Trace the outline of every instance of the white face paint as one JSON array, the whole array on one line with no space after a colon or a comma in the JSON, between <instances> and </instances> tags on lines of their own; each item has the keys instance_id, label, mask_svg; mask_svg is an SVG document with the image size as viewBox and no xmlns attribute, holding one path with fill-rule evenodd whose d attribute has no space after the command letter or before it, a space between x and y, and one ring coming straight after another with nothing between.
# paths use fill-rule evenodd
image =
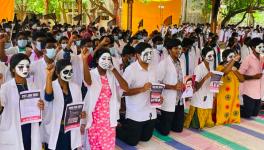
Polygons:
<instances>
[{"instance_id":1,"label":"white face paint","mask_svg":"<svg viewBox=\"0 0 264 150\"><path fill-rule=\"evenodd\" d=\"M70 65L66 66L62 71L61 69L60 75L61 79L67 82L69 82L71 80L73 72L72 65Z\"/></svg>"},{"instance_id":2,"label":"white face paint","mask_svg":"<svg viewBox=\"0 0 264 150\"><path fill-rule=\"evenodd\" d=\"M153 50L150 48L146 48L141 54L141 60L146 63L149 64L151 62L152 58L152 54Z\"/></svg>"},{"instance_id":3,"label":"white face paint","mask_svg":"<svg viewBox=\"0 0 264 150\"><path fill-rule=\"evenodd\" d=\"M235 56L235 54L234 53L230 53L227 57L227 62L229 62L233 60Z\"/></svg>"},{"instance_id":4,"label":"white face paint","mask_svg":"<svg viewBox=\"0 0 264 150\"><path fill-rule=\"evenodd\" d=\"M112 66L112 60L111 62L112 58L111 55L108 53L104 53L104 55L103 53L99 59L98 64L102 69L106 70L110 69L111 64Z\"/></svg>"},{"instance_id":5,"label":"white face paint","mask_svg":"<svg viewBox=\"0 0 264 150\"><path fill-rule=\"evenodd\" d=\"M16 65L15 70L16 74L23 78L24 78L28 77L29 73L30 64L28 60L24 59L25 60L22 60Z\"/></svg>"},{"instance_id":6,"label":"white face paint","mask_svg":"<svg viewBox=\"0 0 264 150\"><path fill-rule=\"evenodd\" d=\"M264 44L262 43L261 43L255 47L257 48L255 49L257 53L262 54L264 54Z\"/></svg>"},{"instance_id":7,"label":"white face paint","mask_svg":"<svg viewBox=\"0 0 264 150\"><path fill-rule=\"evenodd\" d=\"M206 55L205 60L208 62L213 62L214 60L214 51L209 51Z\"/></svg>"}]
</instances>

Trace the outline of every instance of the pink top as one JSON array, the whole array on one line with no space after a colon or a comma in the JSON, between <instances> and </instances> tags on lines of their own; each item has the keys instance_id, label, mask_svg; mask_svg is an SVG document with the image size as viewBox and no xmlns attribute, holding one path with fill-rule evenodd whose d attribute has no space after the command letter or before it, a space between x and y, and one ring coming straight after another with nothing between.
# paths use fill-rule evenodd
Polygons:
<instances>
[{"instance_id":1,"label":"pink top","mask_svg":"<svg viewBox=\"0 0 264 150\"><path fill-rule=\"evenodd\" d=\"M249 76L255 75L261 73L262 73L262 68L263 62L262 62L252 53L244 59L240 67L239 72L244 75L251 75ZM261 87L261 83L263 82L263 76L261 79L253 80L247 80L243 83L241 88L240 89L241 94L244 94L254 99L261 99L262 94L261 93L263 87Z\"/></svg>"}]
</instances>

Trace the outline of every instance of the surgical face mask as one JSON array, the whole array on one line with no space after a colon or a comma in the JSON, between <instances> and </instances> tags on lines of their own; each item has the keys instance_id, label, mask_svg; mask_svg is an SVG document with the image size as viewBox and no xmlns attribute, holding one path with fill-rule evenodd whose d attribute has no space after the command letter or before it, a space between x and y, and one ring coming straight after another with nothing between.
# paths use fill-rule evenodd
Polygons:
<instances>
[{"instance_id":1,"label":"surgical face mask","mask_svg":"<svg viewBox=\"0 0 264 150\"><path fill-rule=\"evenodd\" d=\"M41 27L36 27L37 30L41 30Z\"/></svg>"},{"instance_id":2,"label":"surgical face mask","mask_svg":"<svg viewBox=\"0 0 264 150\"><path fill-rule=\"evenodd\" d=\"M29 73L30 64L28 60L24 59L26 60L22 60L16 65L15 70L16 74L21 77L24 78L28 77Z\"/></svg>"},{"instance_id":3,"label":"surgical face mask","mask_svg":"<svg viewBox=\"0 0 264 150\"><path fill-rule=\"evenodd\" d=\"M103 53L99 59L98 64L102 69L106 70L110 69L110 67L112 64L112 59L110 54L108 53L104 53L104 55Z\"/></svg>"},{"instance_id":4,"label":"surgical face mask","mask_svg":"<svg viewBox=\"0 0 264 150\"><path fill-rule=\"evenodd\" d=\"M118 41L118 36L114 36L114 40L117 41Z\"/></svg>"},{"instance_id":5,"label":"surgical face mask","mask_svg":"<svg viewBox=\"0 0 264 150\"><path fill-rule=\"evenodd\" d=\"M214 51L211 51L207 53L205 59L206 61L210 63L210 62L214 62Z\"/></svg>"},{"instance_id":6,"label":"surgical face mask","mask_svg":"<svg viewBox=\"0 0 264 150\"><path fill-rule=\"evenodd\" d=\"M72 30L72 28L68 28L68 31L71 32Z\"/></svg>"},{"instance_id":7,"label":"surgical face mask","mask_svg":"<svg viewBox=\"0 0 264 150\"><path fill-rule=\"evenodd\" d=\"M63 50L64 49L67 47L67 44L61 44Z\"/></svg>"},{"instance_id":8,"label":"surgical face mask","mask_svg":"<svg viewBox=\"0 0 264 150\"><path fill-rule=\"evenodd\" d=\"M142 35L138 35L137 38L139 40L143 39Z\"/></svg>"},{"instance_id":9,"label":"surgical face mask","mask_svg":"<svg viewBox=\"0 0 264 150\"><path fill-rule=\"evenodd\" d=\"M260 54L264 54L264 44L263 43L259 43L261 44L257 45L255 51Z\"/></svg>"},{"instance_id":10,"label":"surgical face mask","mask_svg":"<svg viewBox=\"0 0 264 150\"><path fill-rule=\"evenodd\" d=\"M157 49L158 51L162 51L163 49L163 44L159 44L161 45L157 45Z\"/></svg>"},{"instance_id":11,"label":"surgical face mask","mask_svg":"<svg viewBox=\"0 0 264 150\"><path fill-rule=\"evenodd\" d=\"M227 57L227 62L229 62L233 60L235 56L235 54L234 53L230 53Z\"/></svg>"},{"instance_id":12,"label":"surgical face mask","mask_svg":"<svg viewBox=\"0 0 264 150\"><path fill-rule=\"evenodd\" d=\"M119 33L118 36L120 38L122 38L122 33Z\"/></svg>"},{"instance_id":13,"label":"surgical face mask","mask_svg":"<svg viewBox=\"0 0 264 150\"><path fill-rule=\"evenodd\" d=\"M61 31L64 32L65 30L65 28L61 28Z\"/></svg>"},{"instance_id":14,"label":"surgical face mask","mask_svg":"<svg viewBox=\"0 0 264 150\"><path fill-rule=\"evenodd\" d=\"M198 45L198 42L196 42L192 45L195 47L199 46Z\"/></svg>"},{"instance_id":15,"label":"surgical face mask","mask_svg":"<svg viewBox=\"0 0 264 150\"><path fill-rule=\"evenodd\" d=\"M9 49L11 46L12 48L12 46L11 42L7 42L6 44L5 42L5 49Z\"/></svg>"},{"instance_id":16,"label":"surgical face mask","mask_svg":"<svg viewBox=\"0 0 264 150\"><path fill-rule=\"evenodd\" d=\"M11 29L9 28L5 28L6 33L7 32L10 32Z\"/></svg>"},{"instance_id":17,"label":"surgical face mask","mask_svg":"<svg viewBox=\"0 0 264 150\"><path fill-rule=\"evenodd\" d=\"M147 38L149 37L145 36L143 38L144 41L148 39Z\"/></svg>"},{"instance_id":18,"label":"surgical face mask","mask_svg":"<svg viewBox=\"0 0 264 150\"><path fill-rule=\"evenodd\" d=\"M55 37L58 42L61 38L61 35L59 34L60 35L56 35L56 37Z\"/></svg>"},{"instance_id":19,"label":"surgical face mask","mask_svg":"<svg viewBox=\"0 0 264 150\"><path fill-rule=\"evenodd\" d=\"M116 55L116 51L114 47L110 47L112 48L109 48L111 54L114 58Z\"/></svg>"},{"instance_id":20,"label":"surgical face mask","mask_svg":"<svg viewBox=\"0 0 264 150\"><path fill-rule=\"evenodd\" d=\"M71 80L73 73L73 69L71 65L66 66L62 71L61 69L60 76L63 81L69 82Z\"/></svg>"},{"instance_id":21,"label":"surgical face mask","mask_svg":"<svg viewBox=\"0 0 264 150\"><path fill-rule=\"evenodd\" d=\"M93 47L89 47L88 50L89 48L89 53L92 53L93 51Z\"/></svg>"},{"instance_id":22,"label":"surgical face mask","mask_svg":"<svg viewBox=\"0 0 264 150\"><path fill-rule=\"evenodd\" d=\"M80 46L81 44L81 40L77 40L79 41L75 41L75 44L76 46Z\"/></svg>"},{"instance_id":23,"label":"surgical face mask","mask_svg":"<svg viewBox=\"0 0 264 150\"><path fill-rule=\"evenodd\" d=\"M143 52L142 52L140 57L142 61L148 64L151 62L152 58L152 54L153 50L150 48L145 49Z\"/></svg>"},{"instance_id":24,"label":"surgical face mask","mask_svg":"<svg viewBox=\"0 0 264 150\"><path fill-rule=\"evenodd\" d=\"M55 48L48 48L50 49L46 49L46 55L49 59L53 59L55 57L56 53L56 52Z\"/></svg>"},{"instance_id":25,"label":"surgical face mask","mask_svg":"<svg viewBox=\"0 0 264 150\"><path fill-rule=\"evenodd\" d=\"M25 48L27 44L28 41L26 40L18 40L17 43L19 48Z\"/></svg>"},{"instance_id":26,"label":"surgical face mask","mask_svg":"<svg viewBox=\"0 0 264 150\"><path fill-rule=\"evenodd\" d=\"M36 47L38 51L42 51L43 48L44 50L44 43L40 42L37 41L36 43Z\"/></svg>"}]
</instances>

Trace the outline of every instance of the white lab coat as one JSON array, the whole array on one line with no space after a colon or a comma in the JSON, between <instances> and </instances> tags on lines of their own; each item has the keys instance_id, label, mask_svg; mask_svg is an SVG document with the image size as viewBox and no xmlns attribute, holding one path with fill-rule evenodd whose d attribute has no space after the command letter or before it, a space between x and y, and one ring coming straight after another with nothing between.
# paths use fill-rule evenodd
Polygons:
<instances>
[{"instance_id":1,"label":"white lab coat","mask_svg":"<svg viewBox=\"0 0 264 150\"><path fill-rule=\"evenodd\" d=\"M158 81L164 84L175 85L179 82L178 79L176 67L171 57L172 56L167 56L164 60L160 62L158 66L157 75ZM162 94L164 99L161 109L164 111L170 112L174 112L175 111L175 107L178 103L179 99L177 99L177 91L173 90L169 90L165 89ZM182 71L181 69L180 71Z\"/></svg>"},{"instance_id":2,"label":"white lab coat","mask_svg":"<svg viewBox=\"0 0 264 150\"><path fill-rule=\"evenodd\" d=\"M64 107L64 99L63 92L58 81L59 80L56 80L52 82L52 83L54 98L54 99L51 103L52 103L52 107L48 115L50 115L50 121L46 124L44 125L46 129L51 129L47 131L47 135L42 135L48 137L48 148L54 150L55 150L59 134ZM75 102L81 102L82 100L81 88L75 83L71 82L69 82L69 88L71 92L73 104ZM80 147L81 147L81 135L80 130L72 130L71 133L71 148L74 149Z\"/></svg>"},{"instance_id":3,"label":"white lab coat","mask_svg":"<svg viewBox=\"0 0 264 150\"><path fill-rule=\"evenodd\" d=\"M102 86L100 75L97 68L94 69L90 71L91 75L92 83L89 87L88 85L88 91L85 97L85 105L86 103L85 110L86 112L88 117L87 119L87 123L86 128L90 128L92 124L93 121L92 112L94 112L96 105L97 102L100 95L101 90ZM111 71L107 71L106 73L109 84L111 91L112 95L110 101L110 126L112 127L116 127L117 125L117 121L119 118L119 114L120 102L118 98L118 83L114 75Z\"/></svg>"},{"instance_id":4,"label":"white lab coat","mask_svg":"<svg viewBox=\"0 0 264 150\"><path fill-rule=\"evenodd\" d=\"M16 83L14 79L11 80L2 85L0 96L1 103L4 107L4 110L0 118L0 150L24 150L22 135L20 119L19 104L19 94ZM32 123L31 126L31 149L34 150L41 150L42 148L40 134L39 123ZM28 81L27 80L27 85L29 90L36 90L36 89L33 84Z\"/></svg>"}]
</instances>

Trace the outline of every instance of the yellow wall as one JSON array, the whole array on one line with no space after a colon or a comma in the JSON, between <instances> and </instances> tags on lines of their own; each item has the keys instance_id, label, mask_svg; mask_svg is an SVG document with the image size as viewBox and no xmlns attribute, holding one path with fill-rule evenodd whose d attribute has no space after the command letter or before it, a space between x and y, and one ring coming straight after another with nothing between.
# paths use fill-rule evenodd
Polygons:
<instances>
[{"instance_id":1,"label":"yellow wall","mask_svg":"<svg viewBox=\"0 0 264 150\"><path fill-rule=\"evenodd\" d=\"M155 2L143 3L138 0L134 0L133 7L133 16L132 23L133 21L132 29L135 33L138 29L138 24L143 17L144 23L144 28L148 30L148 32L150 32L156 29L157 29L157 25L161 25L165 19L166 18L171 15L172 15L173 20L173 24L178 24L180 20L181 10L181 0L173 0L161 2ZM123 2L122 11L122 20L121 25L123 29L127 29L127 4ZM158 8L161 3L164 7L163 11L163 15L162 15L160 15L160 9ZM162 21L162 16L163 16L163 20Z\"/></svg>"},{"instance_id":2,"label":"yellow wall","mask_svg":"<svg viewBox=\"0 0 264 150\"><path fill-rule=\"evenodd\" d=\"M7 19L9 21L13 21L14 13L14 1L16 0L0 0L0 5L1 3L0 8L0 21L1 23L2 19Z\"/></svg>"}]
</instances>

